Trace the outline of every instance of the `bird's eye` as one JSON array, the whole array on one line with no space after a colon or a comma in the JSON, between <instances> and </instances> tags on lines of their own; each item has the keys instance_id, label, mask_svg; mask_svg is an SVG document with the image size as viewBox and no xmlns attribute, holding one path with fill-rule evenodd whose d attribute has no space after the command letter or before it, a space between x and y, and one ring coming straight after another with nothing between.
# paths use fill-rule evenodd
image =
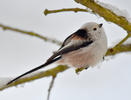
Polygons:
<instances>
[{"instance_id":1,"label":"bird's eye","mask_svg":"<svg viewBox=\"0 0 131 100\"><path fill-rule=\"evenodd\" d=\"M98 28L93 28L94 31L98 30L96 29Z\"/></svg>"}]
</instances>

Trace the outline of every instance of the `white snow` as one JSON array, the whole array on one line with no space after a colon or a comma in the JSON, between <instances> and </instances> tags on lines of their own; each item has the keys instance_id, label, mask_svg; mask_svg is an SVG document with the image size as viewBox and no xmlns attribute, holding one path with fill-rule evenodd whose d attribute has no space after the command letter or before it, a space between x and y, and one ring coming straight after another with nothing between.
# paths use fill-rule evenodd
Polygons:
<instances>
[{"instance_id":1,"label":"white snow","mask_svg":"<svg viewBox=\"0 0 131 100\"><path fill-rule=\"evenodd\" d=\"M4 85L5 87L7 83L12 79L14 78L5 78L7 77L3 78L5 77L0 77L0 88L4 87Z\"/></svg>"},{"instance_id":2,"label":"white snow","mask_svg":"<svg viewBox=\"0 0 131 100\"><path fill-rule=\"evenodd\" d=\"M131 37L127 39L123 44L131 44Z\"/></svg>"},{"instance_id":3,"label":"white snow","mask_svg":"<svg viewBox=\"0 0 131 100\"><path fill-rule=\"evenodd\" d=\"M131 18L128 12L126 12L128 11L124 9L120 9L113 5L104 3L99 1L97 1L97 4L101 5L101 6L110 10L119 16L123 16L124 17L130 22L131 22Z\"/></svg>"}]
</instances>

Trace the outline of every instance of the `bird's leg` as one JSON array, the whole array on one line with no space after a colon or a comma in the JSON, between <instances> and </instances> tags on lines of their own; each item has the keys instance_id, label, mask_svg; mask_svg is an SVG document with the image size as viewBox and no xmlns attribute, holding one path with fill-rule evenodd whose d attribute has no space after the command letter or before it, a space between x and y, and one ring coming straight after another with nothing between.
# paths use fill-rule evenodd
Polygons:
<instances>
[{"instance_id":1,"label":"bird's leg","mask_svg":"<svg viewBox=\"0 0 131 100\"><path fill-rule=\"evenodd\" d=\"M103 55L103 60L105 60L105 57Z\"/></svg>"},{"instance_id":2,"label":"bird's leg","mask_svg":"<svg viewBox=\"0 0 131 100\"><path fill-rule=\"evenodd\" d=\"M90 67L85 67L85 71L86 70Z\"/></svg>"},{"instance_id":3,"label":"bird's leg","mask_svg":"<svg viewBox=\"0 0 131 100\"><path fill-rule=\"evenodd\" d=\"M88 67L82 67L80 68L76 68L75 73L78 74L79 74L79 72L83 71L85 68L87 71Z\"/></svg>"}]
</instances>

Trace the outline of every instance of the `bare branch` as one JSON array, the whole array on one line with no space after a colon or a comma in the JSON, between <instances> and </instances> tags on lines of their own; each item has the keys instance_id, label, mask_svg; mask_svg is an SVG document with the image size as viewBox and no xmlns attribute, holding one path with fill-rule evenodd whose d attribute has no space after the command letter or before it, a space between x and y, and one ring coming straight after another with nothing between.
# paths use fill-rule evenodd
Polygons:
<instances>
[{"instance_id":1,"label":"bare branch","mask_svg":"<svg viewBox=\"0 0 131 100\"><path fill-rule=\"evenodd\" d=\"M117 45L112 48L108 49L107 53L105 54L108 55L114 55L118 53L127 52L131 51L131 44L123 45L122 45L131 35L129 32L126 37L120 41Z\"/></svg>"},{"instance_id":2,"label":"bare branch","mask_svg":"<svg viewBox=\"0 0 131 100\"><path fill-rule=\"evenodd\" d=\"M119 48L121 44L123 44L131 35L128 33L126 37L117 44L114 48Z\"/></svg>"},{"instance_id":3,"label":"bare branch","mask_svg":"<svg viewBox=\"0 0 131 100\"><path fill-rule=\"evenodd\" d=\"M87 9L77 8L62 8L64 9L52 10L45 9L44 14L47 15L53 13L63 12L72 11L76 13L79 12L88 12L88 10Z\"/></svg>"},{"instance_id":4,"label":"bare branch","mask_svg":"<svg viewBox=\"0 0 131 100\"><path fill-rule=\"evenodd\" d=\"M52 79L49 87L48 92L47 100L51 99L50 98L50 94L53 87L56 76L55 74L53 77L52 75Z\"/></svg>"},{"instance_id":5,"label":"bare branch","mask_svg":"<svg viewBox=\"0 0 131 100\"><path fill-rule=\"evenodd\" d=\"M111 56L121 53L131 52L131 44L128 44L124 45L120 45L119 48L115 49L113 48L109 48L106 54L106 56Z\"/></svg>"},{"instance_id":6,"label":"bare branch","mask_svg":"<svg viewBox=\"0 0 131 100\"><path fill-rule=\"evenodd\" d=\"M11 27L1 24L0 23L0 27L4 30L8 30L21 33L24 34L32 36L34 36L47 42L56 43L54 44L61 45L61 42L57 40L47 37L41 35L37 33L23 30Z\"/></svg>"}]
</instances>

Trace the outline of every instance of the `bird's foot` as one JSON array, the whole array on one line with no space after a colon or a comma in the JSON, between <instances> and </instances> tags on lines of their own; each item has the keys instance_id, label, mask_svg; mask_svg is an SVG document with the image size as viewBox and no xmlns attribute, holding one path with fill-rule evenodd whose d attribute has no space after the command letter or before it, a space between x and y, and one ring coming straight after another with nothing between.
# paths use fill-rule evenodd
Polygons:
<instances>
[{"instance_id":1,"label":"bird's foot","mask_svg":"<svg viewBox=\"0 0 131 100\"><path fill-rule=\"evenodd\" d=\"M80 68L76 68L75 71L76 74L80 74L78 73L84 70L84 69L88 69L88 67L84 68L86 67L82 67Z\"/></svg>"}]
</instances>

